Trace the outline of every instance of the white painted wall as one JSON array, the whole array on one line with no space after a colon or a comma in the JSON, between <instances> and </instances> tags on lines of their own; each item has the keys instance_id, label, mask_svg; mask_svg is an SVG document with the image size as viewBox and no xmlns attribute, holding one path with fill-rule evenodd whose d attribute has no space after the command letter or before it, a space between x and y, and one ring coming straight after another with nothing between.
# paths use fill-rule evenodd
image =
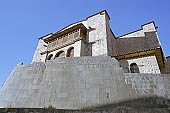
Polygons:
<instances>
[{"instance_id":1,"label":"white painted wall","mask_svg":"<svg viewBox=\"0 0 170 113\"><path fill-rule=\"evenodd\" d=\"M57 50L49 53L48 55L52 54L53 55L52 59L54 59L55 56L58 52L63 51L65 52L65 56L66 58L67 51L70 47L74 47L74 57L80 57L81 55L81 49L82 41L80 41L82 40L78 41L72 44Z\"/></svg>"}]
</instances>

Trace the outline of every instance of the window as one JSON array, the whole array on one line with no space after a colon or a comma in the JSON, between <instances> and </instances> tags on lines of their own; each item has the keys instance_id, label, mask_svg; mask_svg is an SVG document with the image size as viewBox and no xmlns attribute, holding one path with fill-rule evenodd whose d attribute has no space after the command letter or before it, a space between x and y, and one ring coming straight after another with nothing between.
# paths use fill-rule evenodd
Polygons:
<instances>
[{"instance_id":1,"label":"window","mask_svg":"<svg viewBox=\"0 0 170 113\"><path fill-rule=\"evenodd\" d=\"M67 57L73 57L74 55L74 47L72 47L68 49L67 52Z\"/></svg>"},{"instance_id":2,"label":"window","mask_svg":"<svg viewBox=\"0 0 170 113\"><path fill-rule=\"evenodd\" d=\"M60 58L65 57L65 55L64 51L59 51L55 56L54 60L57 56L58 57Z\"/></svg>"},{"instance_id":3,"label":"window","mask_svg":"<svg viewBox=\"0 0 170 113\"><path fill-rule=\"evenodd\" d=\"M140 73L139 70L139 68L137 64L136 63L132 63L131 65L130 63L130 72L133 73Z\"/></svg>"},{"instance_id":4,"label":"window","mask_svg":"<svg viewBox=\"0 0 170 113\"><path fill-rule=\"evenodd\" d=\"M53 56L51 53L47 58L47 60L51 60Z\"/></svg>"}]
</instances>

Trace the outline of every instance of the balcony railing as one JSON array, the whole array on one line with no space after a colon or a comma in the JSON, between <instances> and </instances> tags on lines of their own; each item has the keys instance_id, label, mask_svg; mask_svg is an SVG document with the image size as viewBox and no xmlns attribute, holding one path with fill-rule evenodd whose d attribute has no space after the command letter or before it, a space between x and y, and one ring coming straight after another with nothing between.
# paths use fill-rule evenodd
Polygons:
<instances>
[{"instance_id":1,"label":"balcony railing","mask_svg":"<svg viewBox=\"0 0 170 113\"><path fill-rule=\"evenodd\" d=\"M45 54L49 52L51 52L64 47L72 44L76 42L77 41L81 40L85 41L86 40L86 36L87 28L81 23L79 24L78 24L72 27L68 28L64 29L66 30L59 31L56 33L51 35L51 36L44 39L43 38L44 42L46 42L48 45L46 51L45 51L40 54Z\"/></svg>"},{"instance_id":2,"label":"balcony railing","mask_svg":"<svg viewBox=\"0 0 170 113\"><path fill-rule=\"evenodd\" d=\"M81 31L79 28L78 30L76 30L67 34L64 35L55 39L48 43L47 51L51 51L59 49L74 43L77 41L81 40L85 40L85 34L82 32Z\"/></svg>"}]
</instances>

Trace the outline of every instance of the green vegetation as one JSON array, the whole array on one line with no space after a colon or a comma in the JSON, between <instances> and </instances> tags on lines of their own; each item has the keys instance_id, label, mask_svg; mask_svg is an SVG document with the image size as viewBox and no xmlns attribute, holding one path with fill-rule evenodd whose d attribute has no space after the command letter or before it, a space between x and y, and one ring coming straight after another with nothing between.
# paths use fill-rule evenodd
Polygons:
<instances>
[{"instance_id":1,"label":"green vegetation","mask_svg":"<svg viewBox=\"0 0 170 113\"><path fill-rule=\"evenodd\" d=\"M8 105L4 108L15 108L17 107L10 105Z\"/></svg>"},{"instance_id":2,"label":"green vegetation","mask_svg":"<svg viewBox=\"0 0 170 113\"><path fill-rule=\"evenodd\" d=\"M125 109L123 110L131 109L129 107L125 106L117 106L116 109L120 110Z\"/></svg>"},{"instance_id":3,"label":"green vegetation","mask_svg":"<svg viewBox=\"0 0 170 113\"><path fill-rule=\"evenodd\" d=\"M56 109L56 107L55 107L50 104L48 105L48 109Z\"/></svg>"},{"instance_id":4,"label":"green vegetation","mask_svg":"<svg viewBox=\"0 0 170 113\"><path fill-rule=\"evenodd\" d=\"M87 111L96 110L96 107L94 106L83 106L83 108L81 110Z\"/></svg>"}]
</instances>

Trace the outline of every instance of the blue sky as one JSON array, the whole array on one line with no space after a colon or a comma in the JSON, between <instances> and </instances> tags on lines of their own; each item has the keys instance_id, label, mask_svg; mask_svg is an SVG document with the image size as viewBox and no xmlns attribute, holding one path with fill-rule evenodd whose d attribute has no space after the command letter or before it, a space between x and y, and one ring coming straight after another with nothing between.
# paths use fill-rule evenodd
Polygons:
<instances>
[{"instance_id":1,"label":"blue sky","mask_svg":"<svg viewBox=\"0 0 170 113\"><path fill-rule=\"evenodd\" d=\"M158 34L164 50L166 56L170 56L170 9L170 0L0 0L0 37L1 41L0 48L0 87L7 78L12 70L18 63L23 62L27 64L31 62L32 58L38 42L38 38L42 36L52 32L52 33L56 32L63 27L74 22L85 19L88 16L105 9L107 10L111 18L110 23L112 29L116 36L122 35L123 34L140 28L141 25L154 20L158 28Z\"/></svg>"}]
</instances>

